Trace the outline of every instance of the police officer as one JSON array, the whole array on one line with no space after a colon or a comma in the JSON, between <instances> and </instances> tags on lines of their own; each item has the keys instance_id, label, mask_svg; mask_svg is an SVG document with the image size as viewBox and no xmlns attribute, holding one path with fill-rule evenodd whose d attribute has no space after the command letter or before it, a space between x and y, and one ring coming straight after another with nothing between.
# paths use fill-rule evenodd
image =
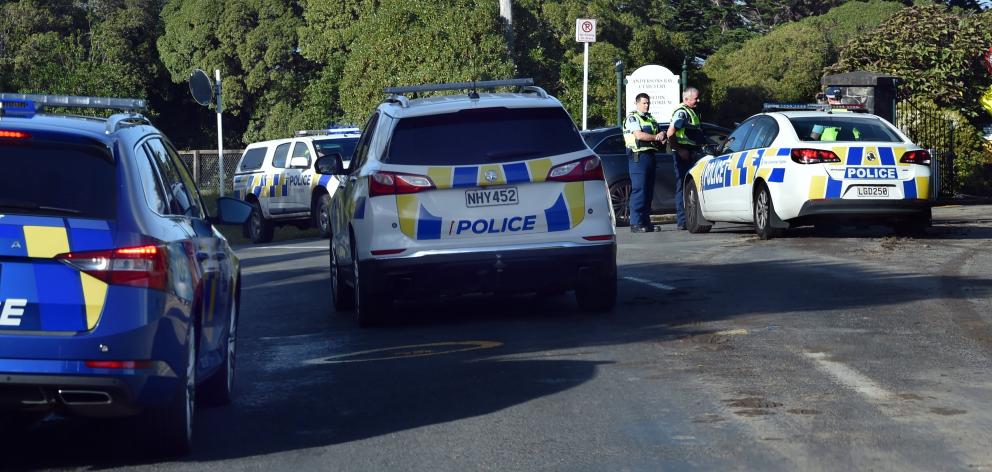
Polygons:
<instances>
[{"instance_id":1,"label":"police officer","mask_svg":"<svg viewBox=\"0 0 992 472\"><path fill-rule=\"evenodd\" d=\"M676 206L676 219L678 229L686 230L686 222L683 191L683 179L697 159L704 141L699 115L694 111L699 99L699 90L693 87L687 87L682 94L683 102L674 112L667 133L673 152L675 179L674 195Z\"/></svg>"},{"instance_id":2,"label":"police officer","mask_svg":"<svg viewBox=\"0 0 992 472\"><path fill-rule=\"evenodd\" d=\"M650 221L650 215L655 179L655 156L661 145L666 142L666 136L649 112L651 98L645 93L640 93L635 98L636 111L629 113L624 128L624 136L628 157L628 167L631 184L631 190L629 203L630 229L633 233L652 232L654 228Z\"/></svg>"}]
</instances>

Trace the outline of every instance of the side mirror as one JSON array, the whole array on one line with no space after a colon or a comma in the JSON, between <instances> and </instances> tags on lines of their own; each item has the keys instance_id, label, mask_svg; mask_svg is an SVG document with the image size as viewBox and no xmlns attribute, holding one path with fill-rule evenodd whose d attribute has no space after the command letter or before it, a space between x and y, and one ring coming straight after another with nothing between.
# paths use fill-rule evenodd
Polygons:
<instances>
[{"instance_id":1,"label":"side mirror","mask_svg":"<svg viewBox=\"0 0 992 472\"><path fill-rule=\"evenodd\" d=\"M251 205L241 200L230 197L220 197L217 201L217 208L216 215L210 218L211 224L232 225L240 225L247 221L253 209Z\"/></svg>"},{"instance_id":2,"label":"side mirror","mask_svg":"<svg viewBox=\"0 0 992 472\"><path fill-rule=\"evenodd\" d=\"M707 144L702 147L703 153L707 155L712 155L714 156L720 154L720 146L713 144Z\"/></svg>"},{"instance_id":3,"label":"side mirror","mask_svg":"<svg viewBox=\"0 0 992 472\"><path fill-rule=\"evenodd\" d=\"M343 162L341 154L336 152L333 152L317 159L315 166L317 173L324 175L340 175L348 173L347 168Z\"/></svg>"},{"instance_id":4,"label":"side mirror","mask_svg":"<svg viewBox=\"0 0 992 472\"><path fill-rule=\"evenodd\" d=\"M309 167L309 158L301 156L291 158L290 167L295 168L305 168Z\"/></svg>"}]
</instances>

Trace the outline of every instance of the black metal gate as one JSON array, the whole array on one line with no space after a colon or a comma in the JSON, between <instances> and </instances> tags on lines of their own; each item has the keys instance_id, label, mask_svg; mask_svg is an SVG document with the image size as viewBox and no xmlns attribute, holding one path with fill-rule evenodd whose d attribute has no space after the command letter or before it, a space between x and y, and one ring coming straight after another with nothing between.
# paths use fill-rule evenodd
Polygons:
<instances>
[{"instance_id":1,"label":"black metal gate","mask_svg":"<svg viewBox=\"0 0 992 472\"><path fill-rule=\"evenodd\" d=\"M915 143L931 152L933 160L931 166L932 176L931 187L934 197L951 197L955 194L956 184L954 177L954 121L947 118L943 111L934 105L918 105L905 98L897 104L896 121L895 125Z\"/></svg>"}]
</instances>

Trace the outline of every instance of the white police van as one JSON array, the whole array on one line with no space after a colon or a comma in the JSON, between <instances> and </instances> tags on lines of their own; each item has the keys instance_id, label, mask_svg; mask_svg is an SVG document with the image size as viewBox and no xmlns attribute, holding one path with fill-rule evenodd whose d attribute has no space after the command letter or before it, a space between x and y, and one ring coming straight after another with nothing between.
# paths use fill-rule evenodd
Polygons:
<instances>
[{"instance_id":1,"label":"white police van","mask_svg":"<svg viewBox=\"0 0 992 472\"><path fill-rule=\"evenodd\" d=\"M237 166L233 180L234 193L240 198L254 206L251 218L244 224L244 235L256 243L268 242L272 239L274 227L278 225L293 224L303 228L313 226L318 228L322 237L329 235L328 204L339 184L337 179L317 174L312 166L318 157L332 152L341 155L347 164L358 140L360 131L356 128L339 128L326 130L300 131L296 137L253 143L246 148Z\"/></svg>"},{"instance_id":2,"label":"white police van","mask_svg":"<svg viewBox=\"0 0 992 472\"><path fill-rule=\"evenodd\" d=\"M574 290L579 307L588 311L610 311L615 304L617 285L614 219L600 160L587 146L561 103L527 78L514 80L416 86L386 89L390 97L378 107L365 126L350 166L345 170L337 154L317 161L318 172L332 175L343 184L332 199L330 255L332 294L336 310L355 308L360 326L381 322L396 299L477 293L556 292ZM444 90L471 90L466 93L408 100L405 94ZM475 90L500 87L521 87L519 93L479 93Z\"/></svg>"}]
</instances>

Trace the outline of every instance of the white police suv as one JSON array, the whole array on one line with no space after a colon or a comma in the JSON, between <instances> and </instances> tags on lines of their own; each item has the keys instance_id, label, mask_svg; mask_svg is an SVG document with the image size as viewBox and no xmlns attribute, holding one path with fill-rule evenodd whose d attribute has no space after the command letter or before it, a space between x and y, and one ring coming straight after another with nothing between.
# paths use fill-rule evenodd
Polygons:
<instances>
[{"instance_id":1,"label":"white police suv","mask_svg":"<svg viewBox=\"0 0 992 472\"><path fill-rule=\"evenodd\" d=\"M930 155L884 119L868 113L841 112L828 107L818 111L772 111L753 116L740 125L721 147L696 163L687 176L684 188L688 231L695 233L708 232L715 221L753 223L760 238L768 240L790 227L812 224L830 226L851 222L881 222L894 224L898 232L910 234L923 232L931 223L930 178ZM814 108L806 105L769 104L765 109Z\"/></svg>"},{"instance_id":2,"label":"white police suv","mask_svg":"<svg viewBox=\"0 0 992 472\"><path fill-rule=\"evenodd\" d=\"M344 169L339 155L318 159L318 173L335 175L342 185L332 200L330 263L333 301L338 311L354 307L362 326L381 321L397 298L499 292L558 292L574 289L580 308L590 311L609 311L616 300L616 248L613 216L600 160L584 142L562 104L528 79L417 86L387 89L389 96L366 123L349 169ZM467 89L468 93L410 100L404 94ZM519 93L479 93L475 90L501 87L521 87Z\"/></svg>"},{"instance_id":3,"label":"white police suv","mask_svg":"<svg viewBox=\"0 0 992 472\"><path fill-rule=\"evenodd\" d=\"M356 128L340 128L324 130L300 131L295 138L280 139L255 143L247 146L237 166L233 180L234 193L240 198L254 206L251 218L244 224L244 235L256 243L268 242L272 239L274 227L278 225L293 224L304 228L313 226L318 228L322 237L327 237L329 233L328 211L330 198L336 190L339 182L331 177L316 174L313 165L317 158L333 152L342 156L347 164L358 140L360 131Z\"/></svg>"}]
</instances>

